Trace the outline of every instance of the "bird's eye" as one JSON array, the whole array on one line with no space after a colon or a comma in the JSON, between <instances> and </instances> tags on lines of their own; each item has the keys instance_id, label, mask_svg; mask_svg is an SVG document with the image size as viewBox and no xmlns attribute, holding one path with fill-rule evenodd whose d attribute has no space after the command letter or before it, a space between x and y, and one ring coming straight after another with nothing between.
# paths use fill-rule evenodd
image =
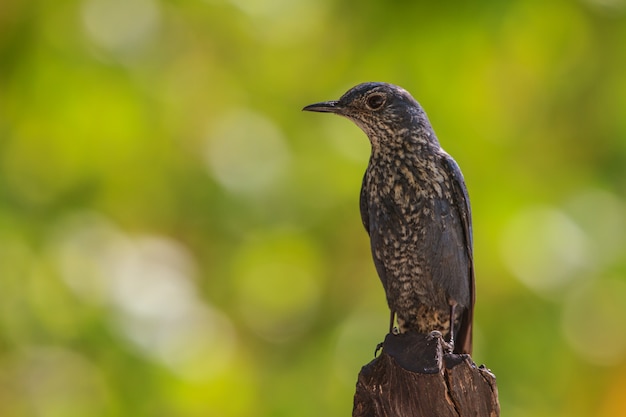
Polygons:
<instances>
[{"instance_id":1,"label":"bird's eye","mask_svg":"<svg viewBox=\"0 0 626 417\"><path fill-rule=\"evenodd\" d=\"M385 99L383 95L378 94L374 94L367 98L366 103L369 108L373 110L375 110L381 107L384 103Z\"/></svg>"}]
</instances>

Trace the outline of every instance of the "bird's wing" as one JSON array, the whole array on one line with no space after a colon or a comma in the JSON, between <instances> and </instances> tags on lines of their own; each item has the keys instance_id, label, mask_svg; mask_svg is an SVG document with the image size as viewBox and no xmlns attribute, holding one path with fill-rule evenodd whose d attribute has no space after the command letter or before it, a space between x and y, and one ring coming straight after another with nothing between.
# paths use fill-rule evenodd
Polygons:
<instances>
[{"instance_id":1,"label":"bird's wing","mask_svg":"<svg viewBox=\"0 0 626 417\"><path fill-rule=\"evenodd\" d=\"M370 234L369 221L370 223L369 214L369 209L367 196L366 185L366 180L367 172L363 178L362 185L360 193L360 207L361 219L365 229L369 235Z\"/></svg>"},{"instance_id":2,"label":"bird's wing","mask_svg":"<svg viewBox=\"0 0 626 417\"><path fill-rule=\"evenodd\" d=\"M452 199L452 204L448 203L451 218L450 227L441 234L442 238L441 247L446 249L442 249L442 267L448 269L443 276L454 276L467 277L468 283L456 283L456 288L466 288L469 292L468 304L461 320L461 326L456 335L455 348L455 353L466 353L471 354L472 346L472 332L473 312L475 300L475 284L473 260L473 241L470 203L464 179L460 169L452 157L444 153L442 160L443 167L450 179Z\"/></svg>"},{"instance_id":3,"label":"bird's wing","mask_svg":"<svg viewBox=\"0 0 626 417\"><path fill-rule=\"evenodd\" d=\"M364 176L360 196L360 210L362 222L366 231L370 237L370 246L375 267L386 294L388 294L387 277L388 271L384 261L381 257L379 250L381 246L381 231L376 223L376 219L370 219L370 210L367 189L367 171Z\"/></svg>"}]
</instances>

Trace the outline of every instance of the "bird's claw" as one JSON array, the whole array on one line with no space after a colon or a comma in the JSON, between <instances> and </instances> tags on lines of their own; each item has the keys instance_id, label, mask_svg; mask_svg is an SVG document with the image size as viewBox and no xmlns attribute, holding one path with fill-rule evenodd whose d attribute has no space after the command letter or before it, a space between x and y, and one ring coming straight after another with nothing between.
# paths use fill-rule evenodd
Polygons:
<instances>
[{"instance_id":1,"label":"bird's claw","mask_svg":"<svg viewBox=\"0 0 626 417\"><path fill-rule=\"evenodd\" d=\"M429 333L428 338L429 340L438 339L439 339L440 342L442 346L444 353L448 354L452 354L454 349L454 342L452 341L449 342L444 339L442 334L439 330L434 330Z\"/></svg>"},{"instance_id":2,"label":"bird's claw","mask_svg":"<svg viewBox=\"0 0 626 417\"><path fill-rule=\"evenodd\" d=\"M379 351L383 349L384 343L385 342L380 342L376 347L375 349L374 356L376 358L378 354Z\"/></svg>"},{"instance_id":3,"label":"bird's claw","mask_svg":"<svg viewBox=\"0 0 626 417\"><path fill-rule=\"evenodd\" d=\"M429 332L428 338L429 340L438 339L443 339L443 336L441 332L437 330L436 330Z\"/></svg>"}]
</instances>

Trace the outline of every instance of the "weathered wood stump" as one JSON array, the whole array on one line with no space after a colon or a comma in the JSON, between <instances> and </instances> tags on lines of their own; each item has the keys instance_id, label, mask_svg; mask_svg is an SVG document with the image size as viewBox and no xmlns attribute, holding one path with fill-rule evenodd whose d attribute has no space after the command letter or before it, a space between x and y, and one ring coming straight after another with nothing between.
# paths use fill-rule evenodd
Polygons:
<instances>
[{"instance_id":1,"label":"weathered wood stump","mask_svg":"<svg viewBox=\"0 0 626 417\"><path fill-rule=\"evenodd\" d=\"M496 417L500 414L495 376L484 366L477 367L469 355L444 354L441 337L411 332L397 335L388 334L384 341L381 354L371 362L363 367L358 377L352 417L463 417L467 416Z\"/></svg>"}]
</instances>

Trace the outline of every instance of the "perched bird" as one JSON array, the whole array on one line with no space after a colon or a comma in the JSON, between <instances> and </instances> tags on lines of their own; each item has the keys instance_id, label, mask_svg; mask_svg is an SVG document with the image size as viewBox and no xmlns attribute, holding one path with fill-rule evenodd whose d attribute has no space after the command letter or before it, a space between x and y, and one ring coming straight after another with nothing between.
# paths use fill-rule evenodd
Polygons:
<instances>
[{"instance_id":1,"label":"perched bird","mask_svg":"<svg viewBox=\"0 0 626 417\"><path fill-rule=\"evenodd\" d=\"M422 333L440 332L448 341L450 352L471 354L473 309L475 296L474 281L471 215L468 195L462 174L456 162L442 149L427 117L419 103L405 90L392 84L371 82L357 85L344 94L339 100L322 102L303 107L305 111L334 113L349 118L367 134L371 144L371 155L363 180L360 197L360 207L362 222L370 237L372 253L377 272L382 282L391 314L390 332L396 315L399 333L413 330Z\"/></svg>"}]
</instances>

